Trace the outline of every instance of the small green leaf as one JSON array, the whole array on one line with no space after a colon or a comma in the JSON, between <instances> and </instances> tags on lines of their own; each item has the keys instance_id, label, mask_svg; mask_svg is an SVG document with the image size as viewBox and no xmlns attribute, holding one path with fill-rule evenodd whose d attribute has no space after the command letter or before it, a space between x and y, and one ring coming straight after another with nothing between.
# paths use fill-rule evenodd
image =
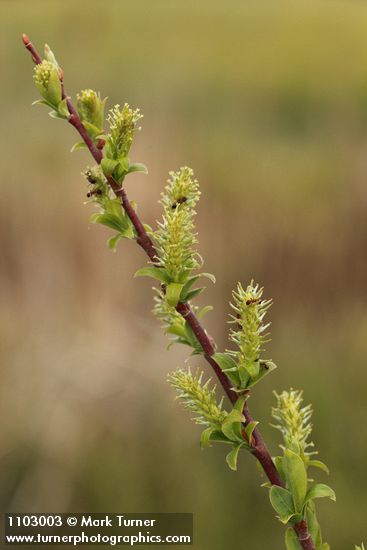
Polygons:
<instances>
[{"instance_id":1,"label":"small green leaf","mask_svg":"<svg viewBox=\"0 0 367 550\"><path fill-rule=\"evenodd\" d=\"M124 216L121 203L119 199L108 199L110 200L106 200L105 205L106 212L115 216L121 219L125 218L124 217Z\"/></svg>"},{"instance_id":2,"label":"small green leaf","mask_svg":"<svg viewBox=\"0 0 367 550\"><path fill-rule=\"evenodd\" d=\"M329 487L328 485L324 484L317 484L312 487L309 490L306 497L306 501L311 500L318 498L322 498L327 497L334 501L336 501L336 496L334 490Z\"/></svg>"},{"instance_id":3,"label":"small green leaf","mask_svg":"<svg viewBox=\"0 0 367 550\"><path fill-rule=\"evenodd\" d=\"M48 113L51 118L58 119L64 119L64 117L59 114L58 110L52 110Z\"/></svg>"},{"instance_id":4,"label":"small green leaf","mask_svg":"<svg viewBox=\"0 0 367 550\"><path fill-rule=\"evenodd\" d=\"M160 281L166 284L169 284L170 282L169 276L168 276L166 271L162 268L156 267L150 266L152 267L145 267L138 269L134 275L134 277L150 277Z\"/></svg>"},{"instance_id":5,"label":"small green leaf","mask_svg":"<svg viewBox=\"0 0 367 550\"><path fill-rule=\"evenodd\" d=\"M142 163L132 163L134 164L130 164L128 169L127 173L140 172L146 174L148 174L148 170L146 166Z\"/></svg>"},{"instance_id":6,"label":"small green leaf","mask_svg":"<svg viewBox=\"0 0 367 550\"><path fill-rule=\"evenodd\" d=\"M328 543L324 543L320 546L320 550L330 550L330 545ZM361 546L360 550L365 550L363 544L362 547Z\"/></svg>"},{"instance_id":7,"label":"small green leaf","mask_svg":"<svg viewBox=\"0 0 367 550\"><path fill-rule=\"evenodd\" d=\"M118 163L119 164L121 173L127 174L129 167L129 161L128 157L124 154L119 158Z\"/></svg>"},{"instance_id":8,"label":"small green leaf","mask_svg":"<svg viewBox=\"0 0 367 550\"><path fill-rule=\"evenodd\" d=\"M284 470L283 459L284 461L283 457L279 456L273 458L276 468L282 479L285 483L286 479Z\"/></svg>"},{"instance_id":9,"label":"small green leaf","mask_svg":"<svg viewBox=\"0 0 367 550\"><path fill-rule=\"evenodd\" d=\"M309 532L317 548L321 545L322 541L321 536L321 530L316 516L314 503L311 501L309 501L306 506L305 511L305 517L307 524Z\"/></svg>"},{"instance_id":10,"label":"small green leaf","mask_svg":"<svg viewBox=\"0 0 367 550\"><path fill-rule=\"evenodd\" d=\"M258 373L255 377L249 379L246 385L247 389L254 386L261 380L270 373L278 367L271 361L267 361L265 362L260 362L260 369Z\"/></svg>"},{"instance_id":11,"label":"small green leaf","mask_svg":"<svg viewBox=\"0 0 367 550\"><path fill-rule=\"evenodd\" d=\"M242 430L241 426L245 419L243 415L240 411L233 408L231 412L227 415L221 426L222 431L226 437L232 441L237 442L243 442Z\"/></svg>"},{"instance_id":12,"label":"small green leaf","mask_svg":"<svg viewBox=\"0 0 367 550\"><path fill-rule=\"evenodd\" d=\"M59 77L58 71L55 67L51 70L47 90L45 93L46 98L54 107L58 106L62 99L62 95L61 84Z\"/></svg>"},{"instance_id":13,"label":"small green leaf","mask_svg":"<svg viewBox=\"0 0 367 550\"><path fill-rule=\"evenodd\" d=\"M270 489L269 495L272 506L279 516L279 518L282 522L286 524L289 520L295 513L292 495L288 490L284 488L279 486L273 485Z\"/></svg>"},{"instance_id":14,"label":"small green leaf","mask_svg":"<svg viewBox=\"0 0 367 550\"><path fill-rule=\"evenodd\" d=\"M113 159L103 158L101 162L101 165L103 172L107 177L112 175L115 169L118 164L118 161Z\"/></svg>"},{"instance_id":15,"label":"small green leaf","mask_svg":"<svg viewBox=\"0 0 367 550\"><path fill-rule=\"evenodd\" d=\"M197 275L195 276L189 277L184 284L181 294L181 299L184 303L185 302L188 300L187 297L193 285L199 278L199 276Z\"/></svg>"},{"instance_id":16,"label":"small green leaf","mask_svg":"<svg viewBox=\"0 0 367 550\"><path fill-rule=\"evenodd\" d=\"M237 364L231 355L227 353L218 353L220 352L216 353L212 356L215 361L220 367L223 372L227 372L233 369L235 372L237 369Z\"/></svg>"},{"instance_id":17,"label":"small green leaf","mask_svg":"<svg viewBox=\"0 0 367 550\"><path fill-rule=\"evenodd\" d=\"M200 321L206 314L214 309L213 306L209 305L208 305L201 309L197 316Z\"/></svg>"},{"instance_id":18,"label":"small green leaf","mask_svg":"<svg viewBox=\"0 0 367 550\"><path fill-rule=\"evenodd\" d=\"M186 277L190 274L191 270L187 270L189 271L185 275L185 277L181 280L185 281L183 289L181 295L181 301L185 303L199 294L206 288L204 287L197 289L191 290L194 283L201 277L205 277L209 279L213 282L215 282L215 279L213 275L206 273L202 273L189 277L186 281Z\"/></svg>"},{"instance_id":19,"label":"small green leaf","mask_svg":"<svg viewBox=\"0 0 367 550\"><path fill-rule=\"evenodd\" d=\"M77 142L79 143L75 143L71 149L70 152L73 152L79 150L85 149L87 148L87 144L86 146L85 142Z\"/></svg>"},{"instance_id":20,"label":"small green leaf","mask_svg":"<svg viewBox=\"0 0 367 550\"><path fill-rule=\"evenodd\" d=\"M35 105L45 105L51 108L55 107L51 104L51 103L44 99L40 99L33 102L32 101L32 106Z\"/></svg>"},{"instance_id":21,"label":"small green leaf","mask_svg":"<svg viewBox=\"0 0 367 550\"><path fill-rule=\"evenodd\" d=\"M233 445L233 442L226 437L221 431L217 430L213 431L210 437L210 441L213 441L220 442L228 444Z\"/></svg>"},{"instance_id":22,"label":"small green leaf","mask_svg":"<svg viewBox=\"0 0 367 550\"><path fill-rule=\"evenodd\" d=\"M99 223L117 231L120 233L125 231L126 227L122 220L118 217L112 214L103 213L101 214L92 215L91 220L94 223Z\"/></svg>"},{"instance_id":23,"label":"small green leaf","mask_svg":"<svg viewBox=\"0 0 367 550\"><path fill-rule=\"evenodd\" d=\"M199 277L204 277L208 279L214 284L216 283L216 279L214 275L210 273L206 273L204 272L199 274Z\"/></svg>"},{"instance_id":24,"label":"small green leaf","mask_svg":"<svg viewBox=\"0 0 367 550\"><path fill-rule=\"evenodd\" d=\"M284 466L284 470L287 482L287 485L293 497L295 511L299 513L302 511L305 501L307 489L307 475L304 463L301 457L289 449L285 449L283 462Z\"/></svg>"},{"instance_id":25,"label":"small green leaf","mask_svg":"<svg viewBox=\"0 0 367 550\"><path fill-rule=\"evenodd\" d=\"M243 410L245 403L250 395L246 394L245 395L241 395L236 401L233 407L233 410L235 410L242 414L243 414Z\"/></svg>"},{"instance_id":26,"label":"small green leaf","mask_svg":"<svg viewBox=\"0 0 367 550\"><path fill-rule=\"evenodd\" d=\"M181 301L183 302L187 302L191 300L200 294L205 290L205 287L202 287L192 290L186 294L184 300L181 295Z\"/></svg>"},{"instance_id":27,"label":"small green leaf","mask_svg":"<svg viewBox=\"0 0 367 550\"><path fill-rule=\"evenodd\" d=\"M243 442L233 447L235 448L233 448L227 455L226 457L226 461L228 465L233 471L237 471L237 466L238 456L240 449L244 446Z\"/></svg>"},{"instance_id":28,"label":"small green leaf","mask_svg":"<svg viewBox=\"0 0 367 550\"><path fill-rule=\"evenodd\" d=\"M83 120L83 125L87 131L90 136L95 139L97 139L96 135L97 136L100 135L101 131L98 127L91 123L86 120Z\"/></svg>"},{"instance_id":29,"label":"small green leaf","mask_svg":"<svg viewBox=\"0 0 367 550\"><path fill-rule=\"evenodd\" d=\"M273 485L268 481L263 483L259 486L262 488L266 488L271 489L269 488ZM260 472L263 473L263 471Z\"/></svg>"},{"instance_id":30,"label":"small green leaf","mask_svg":"<svg viewBox=\"0 0 367 550\"><path fill-rule=\"evenodd\" d=\"M135 239L136 237L135 230L133 226L129 221L126 229L122 232L121 233L124 238L131 239Z\"/></svg>"},{"instance_id":31,"label":"small green leaf","mask_svg":"<svg viewBox=\"0 0 367 550\"><path fill-rule=\"evenodd\" d=\"M58 107L58 112L61 117L67 119L70 117L70 113L67 106L67 102L66 98L59 102Z\"/></svg>"},{"instance_id":32,"label":"small green leaf","mask_svg":"<svg viewBox=\"0 0 367 550\"><path fill-rule=\"evenodd\" d=\"M200 444L202 449L210 446L210 441L212 433L216 430L215 429L211 427L210 427L206 429L201 433L200 442Z\"/></svg>"},{"instance_id":33,"label":"small green leaf","mask_svg":"<svg viewBox=\"0 0 367 550\"><path fill-rule=\"evenodd\" d=\"M59 66L54 54L48 45L49 44L45 44L44 51L45 57L50 63L56 67L56 69L59 69Z\"/></svg>"},{"instance_id":34,"label":"small green leaf","mask_svg":"<svg viewBox=\"0 0 367 550\"><path fill-rule=\"evenodd\" d=\"M172 325L168 327L165 331L166 334L172 334L180 337L187 340L187 335L186 328L183 326L176 324L178 325Z\"/></svg>"},{"instance_id":35,"label":"small green leaf","mask_svg":"<svg viewBox=\"0 0 367 550\"><path fill-rule=\"evenodd\" d=\"M239 385L242 390L250 387L251 378L249 373L246 367L242 365L238 365L237 371L239 378Z\"/></svg>"},{"instance_id":36,"label":"small green leaf","mask_svg":"<svg viewBox=\"0 0 367 550\"><path fill-rule=\"evenodd\" d=\"M182 284L178 283L169 283L166 288L166 297L168 304L172 306L172 307L176 307L180 300L180 296L183 286Z\"/></svg>"},{"instance_id":37,"label":"small green leaf","mask_svg":"<svg viewBox=\"0 0 367 550\"><path fill-rule=\"evenodd\" d=\"M315 459L308 461L308 466L310 467L314 467L318 468L322 470L328 474L330 473L329 469L326 464L319 460L313 460Z\"/></svg>"},{"instance_id":38,"label":"small green leaf","mask_svg":"<svg viewBox=\"0 0 367 550\"><path fill-rule=\"evenodd\" d=\"M116 248L119 241L125 237L120 233L119 233L113 237L109 238L107 241L107 245L112 251L116 251Z\"/></svg>"},{"instance_id":39,"label":"small green leaf","mask_svg":"<svg viewBox=\"0 0 367 550\"><path fill-rule=\"evenodd\" d=\"M258 360L247 360L246 358L243 365L246 370L251 378L252 379L256 378L259 376L260 370L260 364Z\"/></svg>"},{"instance_id":40,"label":"small green leaf","mask_svg":"<svg viewBox=\"0 0 367 550\"><path fill-rule=\"evenodd\" d=\"M198 354L202 353L202 348L197 339L190 325L189 325L186 320L185 325L185 327L188 341L192 348L197 351Z\"/></svg>"},{"instance_id":41,"label":"small green leaf","mask_svg":"<svg viewBox=\"0 0 367 550\"><path fill-rule=\"evenodd\" d=\"M292 528L288 528L286 531L285 536L285 541L286 549L289 550L302 550L302 548L298 540L297 536L295 532Z\"/></svg>"},{"instance_id":42,"label":"small green leaf","mask_svg":"<svg viewBox=\"0 0 367 550\"><path fill-rule=\"evenodd\" d=\"M246 426L245 431L248 438L249 443L251 446L253 432L259 422L255 421L252 421Z\"/></svg>"}]
</instances>

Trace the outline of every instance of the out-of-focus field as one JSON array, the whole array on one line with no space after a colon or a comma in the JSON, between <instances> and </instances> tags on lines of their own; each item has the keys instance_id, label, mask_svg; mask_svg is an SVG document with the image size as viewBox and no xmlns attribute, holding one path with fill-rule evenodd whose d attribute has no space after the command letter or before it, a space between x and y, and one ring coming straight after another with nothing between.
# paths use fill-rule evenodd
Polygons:
<instances>
[{"instance_id":1,"label":"out-of-focus field","mask_svg":"<svg viewBox=\"0 0 367 550\"><path fill-rule=\"evenodd\" d=\"M217 274L217 285L209 286L199 303L215 306L206 323L222 349L226 346L228 302L233 285L255 278L274 299L271 356L280 368L258 388L251 399L252 410L275 454L279 439L269 424L273 388L301 387L314 405L315 443L332 472L329 482L337 491L337 504L320 501L318 508L325 535L334 550L347 550L366 537L366 513L367 257L367 7L365 2L203 1L36 1L2 0L0 4L1 145L0 386L0 507L5 511L126 511L194 511L196 548L202 550L282 548L283 528L273 515L252 457L242 454L238 474L227 470L221 446L200 452L198 441L200 431L174 401L174 392L166 385L166 373L185 361L185 349L165 351L166 341L152 315L151 281L132 278L146 260L135 243L123 242L115 255L105 245L109 230L89 225L90 207L84 205L86 186L79 173L91 161L85 152L68 153L76 138L68 124L50 119L45 108L30 105L38 97L32 82L32 64L19 39L25 31L39 48L46 40L57 53L70 95L90 86L109 96L109 104L126 102L140 107L145 116L130 157L149 165L149 176L131 175L126 185L144 220L152 225L161 212L157 200L170 170L187 163L194 168L203 190L198 212L200 247L206 270ZM195 358L191 364L207 367Z\"/></svg>"}]
</instances>

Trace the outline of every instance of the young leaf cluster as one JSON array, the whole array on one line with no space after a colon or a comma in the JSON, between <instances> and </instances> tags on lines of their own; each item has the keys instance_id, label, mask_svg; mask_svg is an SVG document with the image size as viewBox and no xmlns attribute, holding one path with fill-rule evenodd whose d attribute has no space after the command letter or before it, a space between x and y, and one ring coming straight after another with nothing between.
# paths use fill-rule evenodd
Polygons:
<instances>
[{"instance_id":1,"label":"young leaf cluster","mask_svg":"<svg viewBox=\"0 0 367 550\"><path fill-rule=\"evenodd\" d=\"M104 157L101 163L104 175L113 177L117 183L121 184L127 174L135 172L147 173L147 167L141 163L131 163L128 156L133 142L134 133L140 129L138 123L142 116L139 109L133 109L126 103L121 107L117 103L109 112L107 119L109 130L108 134L104 134L104 115L106 99L102 99L99 93L91 89L86 89L77 94L77 109L80 120L95 145L104 150ZM70 119L66 98L62 98L62 72L53 53L46 44L45 49L45 59L34 68L34 82L43 99L34 102L34 104L43 104L51 108L50 116L55 118ZM86 142L78 142L72 147L72 151L87 148Z\"/></svg>"},{"instance_id":2,"label":"young leaf cluster","mask_svg":"<svg viewBox=\"0 0 367 550\"><path fill-rule=\"evenodd\" d=\"M136 237L133 225L123 209L120 201L115 195L108 184L106 177L113 177L117 183L122 184L124 177L128 174L134 172L147 172L146 167L139 163L131 164L128 155L132 145L134 134L138 129L137 123L142 118L139 109L132 110L126 102L123 107L116 105L110 110L107 120L110 132L105 134L103 129L104 123L104 114L106 99L102 99L99 93L91 89L86 89L77 94L77 109L80 120L92 141L100 149L104 149L105 156L100 165L87 169L83 174L89 185L87 198L98 207L98 212L92 216L91 222L103 224L116 232L107 242L110 249L115 250L118 242L123 238L132 239ZM51 109L50 115L55 118L69 119L70 115L67 104L66 98L62 99L62 72L53 53L46 44L45 49L45 59L35 67L34 78L35 84L43 99L34 102L48 105ZM73 145L72 151L87 148L85 141Z\"/></svg>"},{"instance_id":3,"label":"young leaf cluster","mask_svg":"<svg viewBox=\"0 0 367 550\"><path fill-rule=\"evenodd\" d=\"M311 456L318 453L308 451L308 447L313 447L313 443L308 441L312 431L311 419L312 409L310 405L302 406L303 401L302 392L291 389L280 394L275 393L277 404L272 410L272 416L278 422L274 427L282 432L283 440L282 449L284 454L273 459L284 483L285 487L274 486L270 487L270 501L281 522L285 524L289 523L293 524L305 520L314 543L317 550L328 550L330 546L322 541L321 530L316 516L315 499L326 497L335 500L335 493L329 486L321 483L314 483L308 476L308 467L315 467L328 472L327 468L321 461L313 460ZM287 550L294 550L299 544L291 527L286 533L285 541Z\"/></svg>"}]
</instances>

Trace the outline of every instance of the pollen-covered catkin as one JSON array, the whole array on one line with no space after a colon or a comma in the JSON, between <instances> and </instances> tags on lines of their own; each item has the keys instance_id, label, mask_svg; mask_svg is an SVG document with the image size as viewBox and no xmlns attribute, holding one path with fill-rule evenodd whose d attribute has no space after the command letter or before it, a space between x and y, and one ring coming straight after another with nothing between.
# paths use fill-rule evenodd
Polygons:
<instances>
[{"instance_id":1,"label":"pollen-covered catkin","mask_svg":"<svg viewBox=\"0 0 367 550\"><path fill-rule=\"evenodd\" d=\"M302 457L313 453L307 450L315 445L309 439L312 432L311 416L313 411L311 405L302 406L303 400L303 392L300 390L295 390L291 388L289 391L283 391L279 394L274 392L277 402L277 406L272 408L272 417L278 422L272 426L281 431L283 438L285 448L292 448L295 442L299 446Z\"/></svg>"},{"instance_id":2,"label":"pollen-covered catkin","mask_svg":"<svg viewBox=\"0 0 367 550\"><path fill-rule=\"evenodd\" d=\"M93 126L95 130L95 133L102 132L104 120L104 110L105 100L102 100L99 93L91 89L84 89L77 96L77 107L78 113L83 123L86 123Z\"/></svg>"},{"instance_id":3,"label":"pollen-covered catkin","mask_svg":"<svg viewBox=\"0 0 367 550\"><path fill-rule=\"evenodd\" d=\"M198 181L193 176L193 171L186 166L175 172L170 172L170 178L164 191L161 196L161 203L163 207L163 219L158 224L158 230L154 233L154 237L160 257L159 263L165 270L172 281L179 283L184 282L185 278L189 272L200 267L200 258L194 248L198 241L193 221L196 214L195 208L200 196Z\"/></svg>"},{"instance_id":4,"label":"pollen-covered catkin","mask_svg":"<svg viewBox=\"0 0 367 550\"><path fill-rule=\"evenodd\" d=\"M231 323L235 324L237 329L231 329L230 338L238 347L238 351L229 352L234 356L237 361L239 372L244 371L252 378L256 377L260 371L260 364L261 354L264 350L265 343L269 341L269 334L267 331L271 323L264 323L265 315L272 304L272 300L262 300L263 290L252 281L245 290L239 282L237 288L233 293L233 302L230 307L235 311L235 315L231 315Z\"/></svg>"},{"instance_id":5,"label":"pollen-covered catkin","mask_svg":"<svg viewBox=\"0 0 367 550\"><path fill-rule=\"evenodd\" d=\"M227 414L222 408L222 399L218 404L216 400L215 386L210 387L210 379L206 382L202 384L203 373L198 371L193 375L190 368L186 371L180 369L170 374L168 378L169 383L177 390L178 397L190 411L194 413L194 419L196 423L219 429Z\"/></svg>"},{"instance_id":6,"label":"pollen-covered catkin","mask_svg":"<svg viewBox=\"0 0 367 550\"><path fill-rule=\"evenodd\" d=\"M107 119L110 128L110 132L107 138L106 151L107 158L118 160L127 156L130 150L133 140L134 133L140 129L140 127L136 125L143 116L140 112L140 109L132 110L126 102L121 108L117 103L109 112Z\"/></svg>"},{"instance_id":7,"label":"pollen-covered catkin","mask_svg":"<svg viewBox=\"0 0 367 550\"><path fill-rule=\"evenodd\" d=\"M39 64L35 66L34 73L34 82L39 92L50 106L57 107L60 101L62 96L61 83L59 77L58 70L49 60L44 60Z\"/></svg>"}]
</instances>

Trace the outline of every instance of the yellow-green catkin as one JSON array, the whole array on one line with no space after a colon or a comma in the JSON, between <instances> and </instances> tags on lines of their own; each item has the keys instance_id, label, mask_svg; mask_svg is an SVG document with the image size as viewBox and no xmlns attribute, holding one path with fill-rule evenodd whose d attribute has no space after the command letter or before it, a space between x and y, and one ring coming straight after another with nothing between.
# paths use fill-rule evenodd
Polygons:
<instances>
[{"instance_id":1,"label":"yellow-green catkin","mask_svg":"<svg viewBox=\"0 0 367 550\"><path fill-rule=\"evenodd\" d=\"M40 64L36 65L34 71L34 81L38 90L44 99L52 106L57 107L61 100L62 92L58 71L54 64L47 60L43 60Z\"/></svg>"},{"instance_id":2,"label":"yellow-green catkin","mask_svg":"<svg viewBox=\"0 0 367 550\"><path fill-rule=\"evenodd\" d=\"M137 122L144 116L140 113L140 109L131 109L129 105L126 103L121 107L117 104L110 110L107 119L109 125L110 131L107 137L106 152L108 158L118 160L127 156L130 150L133 140L134 133L140 129Z\"/></svg>"},{"instance_id":3,"label":"yellow-green catkin","mask_svg":"<svg viewBox=\"0 0 367 550\"><path fill-rule=\"evenodd\" d=\"M222 408L222 400L217 404L215 390L215 386L210 387L210 379L206 382L202 384L203 373L198 371L193 375L189 367L187 371L179 369L168 376L169 383L176 389L178 399L182 400L184 406L195 414L194 419L196 423L219 429L227 414Z\"/></svg>"},{"instance_id":4,"label":"yellow-green catkin","mask_svg":"<svg viewBox=\"0 0 367 550\"><path fill-rule=\"evenodd\" d=\"M314 454L308 450L314 446L313 442L308 440L312 432L311 416L313 411L311 405L302 406L303 400L303 392L300 390L295 390L291 388L289 391L284 391L279 394L274 392L277 402L277 406L272 408L272 417L278 422L272 426L281 431L284 442L284 447L293 449L295 445L299 447L300 453L303 457Z\"/></svg>"},{"instance_id":5,"label":"yellow-green catkin","mask_svg":"<svg viewBox=\"0 0 367 550\"><path fill-rule=\"evenodd\" d=\"M104 119L104 108L105 100L102 100L99 93L91 89L85 89L80 92L77 96L77 107L78 113L83 123L87 122L95 127L96 131L99 130L101 133L102 131Z\"/></svg>"},{"instance_id":6,"label":"yellow-green catkin","mask_svg":"<svg viewBox=\"0 0 367 550\"><path fill-rule=\"evenodd\" d=\"M157 318L161 321L164 329L167 330L171 327L175 327L183 331L185 328L185 320L182 315L179 314L174 307L169 305L165 299L165 293L160 289L154 288L156 294L154 297L154 303L153 312Z\"/></svg>"},{"instance_id":7,"label":"yellow-green catkin","mask_svg":"<svg viewBox=\"0 0 367 550\"><path fill-rule=\"evenodd\" d=\"M252 379L259 374L261 354L264 350L265 343L269 341L267 330L271 323L264 324L264 318L268 310L272 304L272 300L262 300L263 290L252 281L244 290L242 286L239 282L237 288L233 293L233 301L230 305L235 312L235 315L231 315L231 321L237 328L231 330L230 339L238 346L238 351L230 352L237 360L240 376L248 374Z\"/></svg>"},{"instance_id":8,"label":"yellow-green catkin","mask_svg":"<svg viewBox=\"0 0 367 550\"><path fill-rule=\"evenodd\" d=\"M194 178L192 169L183 166L176 172L170 172L170 177L160 201L163 207L163 219L158 224L158 228L154 235L160 257L159 263L165 270L171 281L179 283L183 283L190 272L200 266L200 258L194 248L197 242L197 234L194 227L195 207L200 197L199 184Z\"/></svg>"}]
</instances>

